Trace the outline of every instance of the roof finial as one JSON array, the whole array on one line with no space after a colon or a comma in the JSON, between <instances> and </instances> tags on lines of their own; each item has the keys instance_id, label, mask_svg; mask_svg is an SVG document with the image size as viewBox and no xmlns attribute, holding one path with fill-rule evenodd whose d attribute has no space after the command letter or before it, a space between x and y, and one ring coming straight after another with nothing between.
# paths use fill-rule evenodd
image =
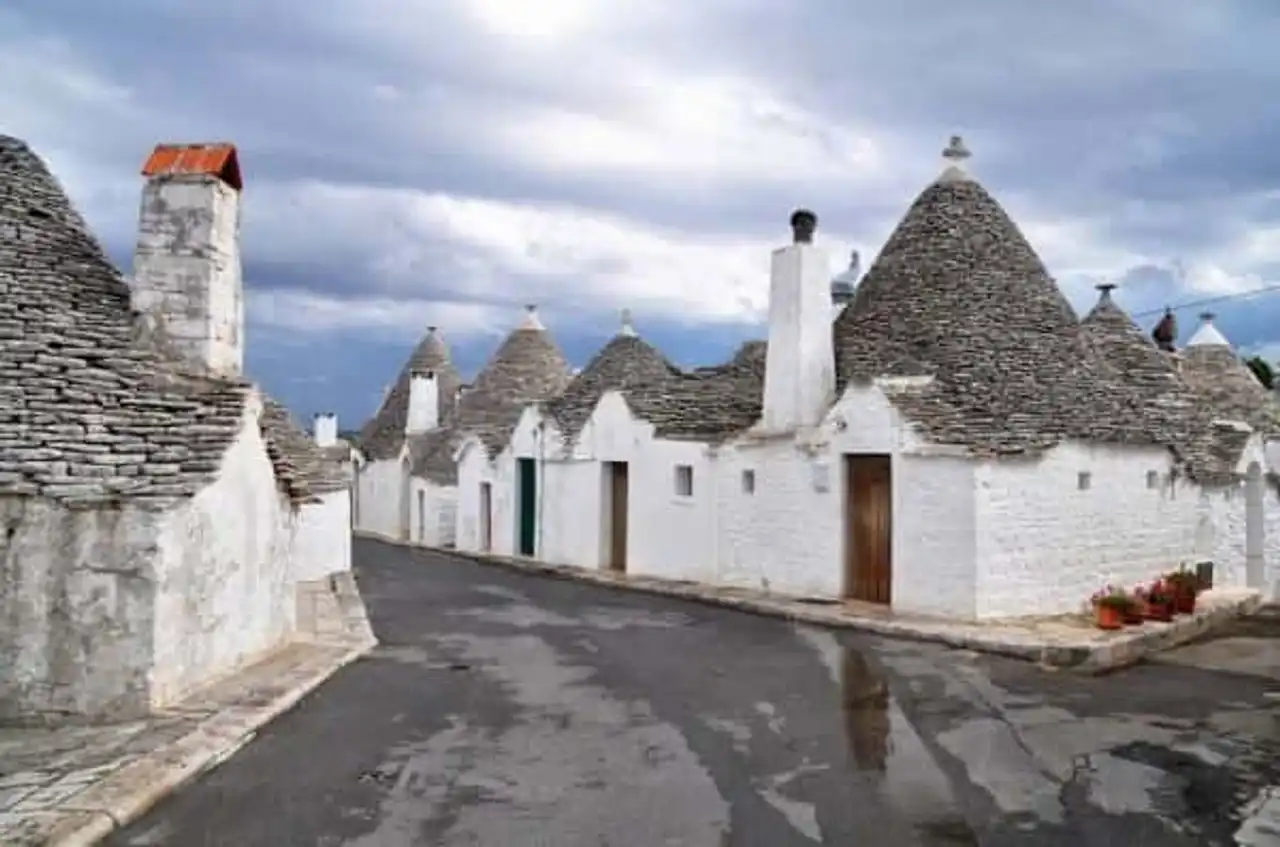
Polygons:
<instances>
[{"instance_id":1,"label":"roof finial","mask_svg":"<svg viewBox=\"0 0 1280 847\"><path fill-rule=\"evenodd\" d=\"M545 328L538 317L536 304L529 304L525 306L526 311L526 315L519 329L530 330L542 330Z\"/></svg>"},{"instance_id":2,"label":"roof finial","mask_svg":"<svg viewBox=\"0 0 1280 847\"><path fill-rule=\"evenodd\" d=\"M1211 311L1203 311L1199 316L1202 321L1206 324L1210 324L1216 319L1216 314Z\"/></svg>"},{"instance_id":3,"label":"roof finial","mask_svg":"<svg viewBox=\"0 0 1280 847\"><path fill-rule=\"evenodd\" d=\"M790 223L793 233L793 242L797 244L808 244L812 242L817 223L817 215L808 209L798 209L791 215Z\"/></svg>"},{"instance_id":4,"label":"roof finial","mask_svg":"<svg viewBox=\"0 0 1280 847\"><path fill-rule=\"evenodd\" d=\"M632 311L628 308L621 309L621 326L619 334L625 336L635 336L636 332L632 323Z\"/></svg>"},{"instance_id":5,"label":"roof finial","mask_svg":"<svg viewBox=\"0 0 1280 847\"><path fill-rule=\"evenodd\" d=\"M1111 292L1118 287L1116 283L1106 282L1096 284L1095 288L1100 294L1099 302L1109 302L1111 299Z\"/></svg>"},{"instance_id":6,"label":"roof finial","mask_svg":"<svg viewBox=\"0 0 1280 847\"><path fill-rule=\"evenodd\" d=\"M942 154L945 165L940 181L963 181L969 179L964 162L972 156L963 139L960 135L953 135Z\"/></svg>"},{"instance_id":7,"label":"roof finial","mask_svg":"<svg viewBox=\"0 0 1280 847\"><path fill-rule=\"evenodd\" d=\"M428 333L433 334L437 333L438 327L434 325L427 326Z\"/></svg>"},{"instance_id":8,"label":"roof finial","mask_svg":"<svg viewBox=\"0 0 1280 847\"><path fill-rule=\"evenodd\" d=\"M943 156L951 165L959 165L972 156L972 154L965 144L961 135L952 135L947 147L943 152Z\"/></svg>"}]
</instances>

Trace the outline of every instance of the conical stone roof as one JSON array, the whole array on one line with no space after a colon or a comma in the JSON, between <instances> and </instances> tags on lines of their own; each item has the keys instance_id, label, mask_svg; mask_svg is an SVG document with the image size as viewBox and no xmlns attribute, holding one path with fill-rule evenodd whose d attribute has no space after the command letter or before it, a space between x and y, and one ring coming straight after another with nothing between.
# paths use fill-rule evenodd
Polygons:
<instances>
[{"instance_id":1,"label":"conical stone roof","mask_svg":"<svg viewBox=\"0 0 1280 847\"><path fill-rule=\"evenodd\" d=\"M474 381L459 398L443 432L427 434L418 445L412 447L414 472L441 484L456 484L456 464L453 460L454 451L469 434L479 436L490 451L496 453L506 444L525 407L550 400L562 393L572 379L568 362L551 335L538 320L534 309L530 307L524 323L508 335Z\"/></svg>"},{"instance_id":2,"label":"conical stone roof","mask_svg":"<svg viewBox=\"0 0 1280 847\"><path fill-rule=\"evenodd\" d=\"M570 383L563 393L549 404L549 412L555 419L564 438L569 441L575 438L591 415L600 398L609 390L623 390L642 385L658 386L680 375L681 371L653 346L638 336L627 325L608 342Z\"/></svg>"},{"instance_id":3,"label":"conical stone roof","mask_svg":"<svg viewBox=\"0 0 1280 847\"><path fill-rule=\"evenodd\" d=\"M378 410L362 430L359 443L366 456L374 460L395 458L405 441L405 428L407 421L411 378L412 374L430 371L436 374L439 389L440 421L444 422L452 411L458 389L462 381L452 362L449 350L439 330L432 326L409 356Z\"/></svg>"},{"instance_id":4,"label":"conical stone roof","mask_svg":"<svg viewBox=\"0 0 1280 847\"><path fill-rule=\"evenodd\" d=\"M1082 339L1077 316L1016 224L985 188L954 163L915 200L860 283L853 300L836 321L833 330L839 387L887 376L934 375L929 387L895 394L894 403L935 442L967 446L977 453L1013 453L1047 448L1066 438L1150 443L1158 438L1142 423L1140 399L1115 381Z\"/></svg>"},{"instance_id":5,"label":"conical stone roof","mask_svg":"<svg viewBox=\"0 0 1280 847\"><path fill-rule=\"evenodd\" d=\"M1269 392L1232 348L1227 340L1213 325L1211 316L1205 316L1205 323L1182 352L1182 375L1204 405L1210 409L1216 418L1243 421L1268 438L1280 434L1280 408L1273 394Z\"/></svg>"},{"instance_id":6,"label":"conical stone roof","mask_svg":"<svg viewBox=\"0 0 1280 847\"><path fill-rule=\"evenodd\" d=\"M1119 374L1127 384L1141 392L1149 402L1180 406L1189 410L1194 403L1188 387L1178 372L1176 361L1171 355L1159 349L1134 321L1112 298L1109 287L1104 287L1097 303L1081 322L1082 336L1101 361Z\"/></svg>"}]
</instances>

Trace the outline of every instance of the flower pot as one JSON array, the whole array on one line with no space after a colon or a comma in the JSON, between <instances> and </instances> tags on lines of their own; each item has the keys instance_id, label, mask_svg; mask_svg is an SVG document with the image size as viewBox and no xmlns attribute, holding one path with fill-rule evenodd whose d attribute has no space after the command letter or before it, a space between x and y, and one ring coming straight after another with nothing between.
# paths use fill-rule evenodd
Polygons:
<instances>
[{"instance_id":1,"label":"flower pot","mask_svg":"<svg viewBox=\"0 0 1280 847\"><path fill-rule=\"evenodd\" d=\"M1147 601L1144 616L1149 620L1162 621L1164 622L1171 621L1173 616L1173 605L1166 601L1165 602Z\"/></svg>"},{"instance_id":2,"label":"flower pot","mask_svg":"<svg viewBox=\"0 0 1280 847\"><path fill-rule=\"evenodd\" d=\"M1176 605L1176 611L1180 614L1193 614L1196 606L1197 595L1194 589L1190 589L1180 593L1177 598Z\"/></svg>"},{"instance_id":3,"label":"flower pot","mask_svg":"<svg viewBox=\"0 0 1280 847\"><path fill-rule=\"evenodd\" d=\"M1124 610L1123 617L1124 623L1128 626L1134 626L1141 625L1144 620L1143 608L1140 603L1135 602Z\"/></svg>"},{"instance_id":4,"label":"flower pot","mask_svg":"<svg viewBox=\"0 0 1280 847\"><path fill-rule=\"evenodd\" d=\"M1096 627L1103 630L1117 630L1123 628L1125 624L1123 607L1100 603L1095 606Z\"/></svg>"}]
</instances>

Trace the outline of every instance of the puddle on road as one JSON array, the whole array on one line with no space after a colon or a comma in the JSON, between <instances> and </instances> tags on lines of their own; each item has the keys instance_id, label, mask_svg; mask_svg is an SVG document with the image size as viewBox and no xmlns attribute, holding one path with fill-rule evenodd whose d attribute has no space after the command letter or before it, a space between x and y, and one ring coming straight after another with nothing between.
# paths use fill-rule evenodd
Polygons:
<instances>
[{"instance_id":1,"label":"puddle on road","mask_svg":"<svg viewBox=\"0 0 1280 847\"><path fill-rule=\"evenodd\" d=\"M949 783L921 739L894 700L886 675L859 650L840 643L830 632L798 626L797 635L817 652L829 671L838 693L841 723L852 769L866 778L877 794L913 828L924 844L963 847L979 844L977 836L963 816Z\"/></svg>"},{"instance_id":2,"label":"puddle on road","mask_svg":"<svg viewBox=\"0 0 1280 847\"><path fill-rule=\"evenodd\" d=\"M885 773L890 751L890 738L892 726L889 714L890 697L887 681L872 670L866 659L859 651L844 647L840 669L840 684L844 731L851 756L857 769Z\"/></svg>"}]
</instances>

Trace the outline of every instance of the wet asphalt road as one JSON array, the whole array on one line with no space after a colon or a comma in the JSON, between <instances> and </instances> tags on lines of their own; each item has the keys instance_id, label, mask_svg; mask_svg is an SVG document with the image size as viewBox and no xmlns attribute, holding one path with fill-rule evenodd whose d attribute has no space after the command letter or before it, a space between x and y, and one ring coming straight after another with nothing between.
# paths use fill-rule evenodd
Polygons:
<instances>
[{"instance_id":1,"label":"wet asphalt road","mask_svg":"<svg viewBox=\"0 0 1280 847\"><path fill-rule=\"evenodd\" d=\"M382 645L343 671L233 758L106 842L110 845L204 847L408 847L412 845L594 847L787 847L791 845L1125 845L1129 847L1229 844L1259 790L1280 783L1280 728L1276 678L1257 673L1260 656L1275 658L1280 622L1253 622L1242 636L1196 647L1161 662L1100 679L1047 673L1021 663L937 647L820 630L725 610L523 575L435 554L357 540L358 577Z\"/></svg>"}]
</instances>

